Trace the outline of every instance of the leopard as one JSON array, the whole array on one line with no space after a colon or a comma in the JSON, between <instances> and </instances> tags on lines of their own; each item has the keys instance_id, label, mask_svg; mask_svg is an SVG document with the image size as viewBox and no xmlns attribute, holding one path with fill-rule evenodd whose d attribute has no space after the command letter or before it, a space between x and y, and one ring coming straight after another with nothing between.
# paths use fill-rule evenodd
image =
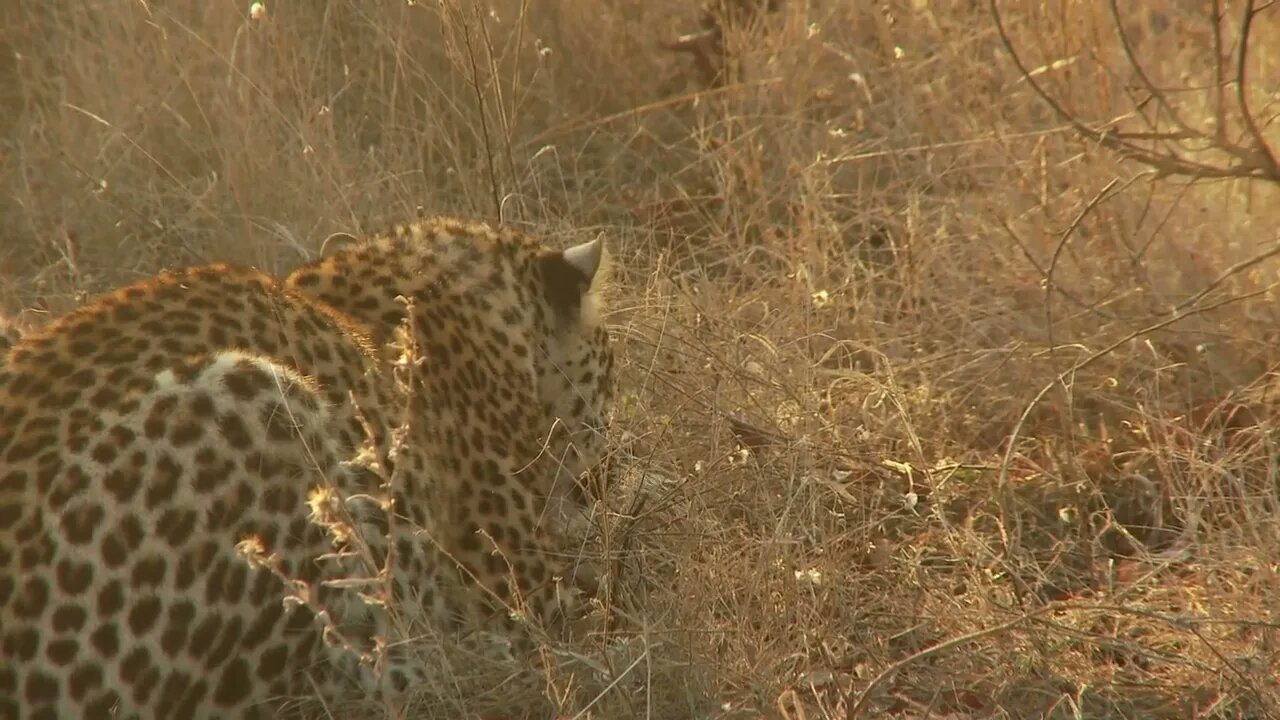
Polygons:
<instances>
[{"instance_id":1,"label":"leopard","mask_svg":"<svg viewBox=\"0 0 1280 720\"><path fill-rule=\"evenodd\" d=\"M168 271L107 293L18 338L0 362L0 692L0 718L275 718L299 713L297 698L402 698L423 676L410 658L387 650L399 645L388 607L458 633L474 627L560 627L582 598L559 540L565 510L582 509L585 479L604 462L614 389L614 354L603 314L608 260L603 237L555 250L546 238L506 224L420 213L381 231L350 236L285 275L222 262Z\"/></svg>"}]
</instances>

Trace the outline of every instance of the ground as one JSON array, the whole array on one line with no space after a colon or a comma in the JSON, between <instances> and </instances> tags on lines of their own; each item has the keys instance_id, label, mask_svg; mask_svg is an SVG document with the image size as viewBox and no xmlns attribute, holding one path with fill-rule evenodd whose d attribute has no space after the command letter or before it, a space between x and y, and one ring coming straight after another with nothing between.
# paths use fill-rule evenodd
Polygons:
<instances>
[{"instance_id":1,"label":"ground","mask_svg":"<svg viewBox=\"0 0 1280 720\"><path fill-rule=\"evenodd\" d=\"M23 0L0 9L0 215L3 312L20 325L38 325L90 294L197 261L232 260L278 273L315 257L327 237L417 207L610 238L617 302L605 317L618 341L620 389L611 445L612 482L580 550L598 559L605 630L546 647L543 683L527 695L505 683L508 672L457 659L437 662L454 674L420 691L424 717L645 717L702 719L918 717L1265 717L1276 714L1276 468L1273 442L1277 189L1251 136L1275 142L1273 88L1280 5L1257 14L1248 46L1238 41L1247 2L783 2L763 17L720 19L702 55L662 49L708 26L702 7L685 2L318 3L61 5ZM1156 167L1116 150L1115 141L1231 170L1225 174ZM1053 110L1036 86L1070 112L1093 136ZM386 718L385 708L359 707L342 714Z\"/></svg>"}]
</instances>

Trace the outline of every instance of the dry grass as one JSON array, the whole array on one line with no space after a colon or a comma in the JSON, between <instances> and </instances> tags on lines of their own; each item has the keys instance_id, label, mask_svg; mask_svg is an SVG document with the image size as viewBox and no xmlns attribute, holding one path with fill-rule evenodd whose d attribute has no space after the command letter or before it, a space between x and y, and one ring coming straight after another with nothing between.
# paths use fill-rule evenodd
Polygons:
<instances>
[{"instance_id":1,"label":"dry grass","mask_svg":"<svg viewBox=\"0 0 1280 720\"><path fill-rule=\"evenodd\" d=\"M984 4L798 2L724 42L740 52L726 83L704 90L684 59L656 48L694 24L695 8L681 2L278 2L254 20L242 3L18 2L0 8L0 228L0 300L20 322L39 322L91 293L176 265L218 258L282 270L315 253L327 233L378 225L415 207L530 223L574 238L606 231L617 260L616 334L625 355L624 397L617 415L620 479L600 525L617 634L584 642L576 676L565 661L548 678L560 717L737 718L989 717L1258 718L1280 716L1276 616L1280 595L1280 500L1271 395L1277 352L1276 261L1265 256L1280 238L1280 187L1260 181L1196 181L1155 176L1074 134L1017 76ZM1090 123L1131 113L1133 79L1103 3L1002 3L1009 34L1038 79ZM1124 17L1135 51L1158 87L1208 88L1212 41L1193 3L1152 0ZM1263 13L1251 57L1252 109L1273 144L1276 98L1264 92L1280 71L1280 10ZM1207 128L1212 93L1193 89L1169 94L1186 121ZM449 710L423 709L426 716L459 717L468 698L459 693Z\"/></svg>"}]
</instances>

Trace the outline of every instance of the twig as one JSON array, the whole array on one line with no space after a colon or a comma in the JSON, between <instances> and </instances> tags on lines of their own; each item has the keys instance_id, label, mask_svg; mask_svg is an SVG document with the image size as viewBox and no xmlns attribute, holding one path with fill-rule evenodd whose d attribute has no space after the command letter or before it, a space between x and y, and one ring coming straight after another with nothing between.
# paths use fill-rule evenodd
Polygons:
<instances>
[{"instance_id":1,"label":"twig","mask_svg":"<svg viewBox=\"0 0 1280 720\"><path fill-rule=\"evenodd\" d=\"M465 11L457 10L462 28L462 38L466 48L468 62L470 66L470 83L475 93L488 172L490 177L490 189L494 205L495 219L501 221L502 207L501 199L503 195L497 173L495 155L487 119L487 107L481 83L476 55L471 38L471 27L465 16Z\"/></svg>"},{"instance_id":2,"label":"twig","mask_svg":"<svg viewBox=\"0 0 1280 720\"><path fill-rule=\"evenodd\" d=\"M1276 245L1251 257L1231 265L1201 290L1195 294L1174 307L1174 311L1179 311L1196 303L1231 277L1267 259L1280 254L1280 240Z\"/></svg>"},{"instance_id":3,"label":"twig","mask_svg":"<svg viewBox=\"0 0 1280 720\"><path fill-rule=\"evenodd\" d=\"M1022 429L1033 410L1055 385L1066 382L1071 376L1113 352L1128 342L1174 324L1188 317L1208 312L1230 304L1267 294L1280 282L1247 294L1232 297L1211 305L1192 308L1183 312L1177 312L1170 317L1132 332L1074 364L1040 389L1024 410L1009 437L1007 446L1001 464L998 486L1003 488L1008 486L1008 473L1016 443Z\"/></svg>"},{"instance_id":4,"label":"twig","mask_svg":"<svg viewBox=\"0 0 1280 720\"><path fill-rule=\"evenodd\" d=\"M853 705L847 712L846 717L852 719L858 717L870 701L872 693L890 677L906 666L950 649L993 635L1005 632L1046 613L1066 609L1064 605L1050 604L1035 609L1005 623L952 638L912 654L890 665L875 676L862 691Z\"/></svg>"}]
</instances>

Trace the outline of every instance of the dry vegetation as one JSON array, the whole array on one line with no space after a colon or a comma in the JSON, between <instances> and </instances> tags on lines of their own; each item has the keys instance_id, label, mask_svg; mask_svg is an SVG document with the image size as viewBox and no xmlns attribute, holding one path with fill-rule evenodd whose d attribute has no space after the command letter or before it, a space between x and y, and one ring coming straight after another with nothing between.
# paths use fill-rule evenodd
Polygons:
<instances>
[{"instance_id":1,"label":"dry vegetation","mask_svg":"<svg viewBox=\"0 0 1280 720\"><path fill-rule=\"evenodd\" d=\"M417 207L532 224L566 242L606 232L616 259L616 335L624 355L624 396L617 414L617 481L599 518L613 630L561 649L533 717L658 718L1259 718L1280 716L1276 612L1280 605L1280 469L1273 444L1280 190L1257 141L1280 142L1274 118L1280 69L1280 6L1255 17L1244 93L1235 93L1242 3L1227 2L1216 38L1205 1L1151 0L1113 14L1106 2L1001 2L1003 30L1035 84L1020 74L986 3L805 1L717 32L732 60L709 79L706 58L662 49L699 22L690 2L291 0L251 13L245 3L16 0L0 7L0 301L18 324L42 322L83 296L174 266L218 258L283 270L316 253L326 234L376 226ZM432 691L417 717L519 717L533 704Z\"/></svg>"}]
</instances>

